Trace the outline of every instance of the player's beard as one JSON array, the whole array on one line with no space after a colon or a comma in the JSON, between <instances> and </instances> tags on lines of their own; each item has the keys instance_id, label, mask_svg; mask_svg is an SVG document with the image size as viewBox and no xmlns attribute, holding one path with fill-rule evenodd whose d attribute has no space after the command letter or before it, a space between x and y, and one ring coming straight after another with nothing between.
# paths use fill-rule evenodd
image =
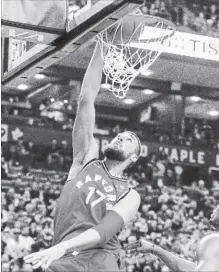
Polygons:
<instances>
[{"instance_id":1,"label":"player's beard","mask_svg":"<svg viewBox=\"0 0 219 272\"><path fill-rule=\"evenodd\" d=\"M110 160L123 161L126 159L124 154L120 150L114 149L110 147L107 147L104 152L104 156L108 159Z\"/></svg>"}]
</instances>

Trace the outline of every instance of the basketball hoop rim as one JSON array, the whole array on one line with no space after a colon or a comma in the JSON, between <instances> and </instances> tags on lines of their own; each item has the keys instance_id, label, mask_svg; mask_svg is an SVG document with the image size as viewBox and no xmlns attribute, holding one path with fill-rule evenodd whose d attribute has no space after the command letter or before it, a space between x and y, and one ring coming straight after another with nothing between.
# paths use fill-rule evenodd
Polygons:
<instances>
[{"instance_id":1,"label":"basketball hoop rim","mask_svg":"<svg viewBox=\"0 0 219 272\"><path fill-rule=\"evenodd\" d=\"M137 20L141 21L138 23L141 23L147 19L145 18L150 19L148 18L154 19L158 22L162 22L167 24L166 25L170 26L174 29L172 30L176 30L176 25L174 23L167 19L157 16L150 15L146 14L130 14L126 16L117 21L117 23L128 21L131 19L127 19L132 17L131 21L132 20L134 23Z\"/></svg>"},{"instance_id":2,"label":"basketball hoop rim","mask_svg":"<svg viewBox=\"0 0 219 272\"><path fill-rule=\"evenodd\" d=\"M149 26L149 24L147 24L147 20L154 20L154 23L163 23L169 28L170 26L172 32L170 34L160 38L163 38L165 41L165 39L170 38L175 34L176 30L176 26L174 23L167 19L160 17L151 15L143 14L129 14L124 17L120 19L114 24L109 28L105 29L102 33L103 33L116 26L117 28L127 22L128 23L133 22L133 26L135 24L139 25L141 24L145 24L145 26ZM149 41L150 43L150 39L148 39L147 42Z\"/></svg>"},{"instance_id":3,"label":"basketball hoop rim","mask_svg":"<svg viewBox=\"0 0 219 272\"><path fill-rule=\"evenodd\" d=\"M106 76L106 82L111 81L109 91L112 91L115 96L121 99L125 97L131 83L137 75L142 67L146 68L150 67L162 52L162 48L157 48L153 44L162 44L164 40L166 40L173 36L176 30L175 24L166 19L159 17L150 15L138 14L129 14L116 22L110 27L101 32L97 37L101 50L102 58L104 60L103 71ZM152 49L148 48L143 48L136 46L132 47L135 42L139 44L142 42L146 44L148 43L152 44ZM166 32L161 31L157 33L158 37L152 35L148 37L143 33L147 31L148 26L148 33L154 33L153 28L163 30ZM105 54L103 49L106 45L107 53ZM139 38L143 36L143 39ZM124 38L126 34L126 38Z\"/></svg>"}]
</instances>

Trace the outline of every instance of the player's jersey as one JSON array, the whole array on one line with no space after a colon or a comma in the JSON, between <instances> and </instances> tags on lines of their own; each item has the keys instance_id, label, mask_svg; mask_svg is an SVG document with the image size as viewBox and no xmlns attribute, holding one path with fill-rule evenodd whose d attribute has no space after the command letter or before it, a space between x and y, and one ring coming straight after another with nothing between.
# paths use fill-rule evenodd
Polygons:
<instances>
[{"instance_id":1,"label":"player's jersey","mask_svg":"<svg viewBox=\"0 0 219 272\"><path fill-rule=\"evenodd\" d=\"M68 240L97 225L110 209L122 198L129 192L129 188L127 180L111 176L104 163L96 159L89 162L78 174L74 179L68 181L64 187L57 206L54 221L54 235L53 244L56 244L62 241ZM116 254L120 252L120 244L116 236L103 247L112 251Z\"/></svg>"}]
</instances>

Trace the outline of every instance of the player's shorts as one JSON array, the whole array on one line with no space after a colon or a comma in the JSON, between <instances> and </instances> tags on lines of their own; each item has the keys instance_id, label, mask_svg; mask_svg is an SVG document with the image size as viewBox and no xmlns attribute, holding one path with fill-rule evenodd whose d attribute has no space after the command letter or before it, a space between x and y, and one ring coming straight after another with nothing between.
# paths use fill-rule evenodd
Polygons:
<instances>
[{"instance_id":1,"label":"player's shorts","mask_svg":"<svg viewBox=\"0 0 219 272\"><path fill-rule=\"evenodd\" d=\"M71 255L65 256L61 258L58 260L53 261L48 269L46 269L46 272L72 272L85 271L89 272L104 271L114 272L120 271L119 268L117 261L116 256L109 251L104 249L91 249L93 250L88 250L80 253L76 256Z\"/></svg>"}]
</instances>

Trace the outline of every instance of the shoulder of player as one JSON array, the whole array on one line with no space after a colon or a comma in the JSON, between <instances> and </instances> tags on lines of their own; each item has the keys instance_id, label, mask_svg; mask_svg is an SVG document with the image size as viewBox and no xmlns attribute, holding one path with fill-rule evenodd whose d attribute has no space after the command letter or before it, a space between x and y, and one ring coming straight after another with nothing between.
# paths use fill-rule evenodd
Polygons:
<instances>
[{"instance_id":1,"label":"shoulder of player","mask_svg":"<svg viewBox=\"0 0 219 272\"><path fill-rule=\"evenodd\" d=\"M135 189L131 188L129 192L129 193L132 197L140 199L140 195L139 194Z\"/></svg>"},{"instance_id":2,"label":"shoulder of player","mask_svg":"<svg viewBox=\"0 0 219 272\"><path fill-rule=\"evenodd\" d=\"M124 196L124 201L125 201L131 205L136 204L136 205L140 205L141 199L140 195L139 194L136 190L132 189L131 188L125 197Z\"/></svg>"},{"instance_id":3,"label":"shoulder of player","mask_svg":"<svg viewBox=\"0 0 219 272\"><path fill-rule=\"evenodd\" d=\"M113 206L112 210L113 210L119 214L122 218L124 222L124 224L126 224L132 220L136 214L137 210L139 209L140 203L141 200L139 195L135 190L131 189L123 199L122 199Z\"/></svg>"},{"instance_id":4,"label":"shoulder of player","mask_svg":"<svg viewBox=\"0 0 219 272\"><path fill-rule=\"evenodd\" d=\"M100 161L96 158L92 158L89 160L82 161L79 159L75 158L74 162L73 163L69 172L68 179L66 180L70 180L74 178L84 169L93 162L96 161L94 162L98 162Z\"/></svg>"},{"instance_id":5,"label":"shoulder of player","mask_svg":"<svg viewBox=\"0 0 219 272\"><path fill-rule=\"evenodd\" d=\"M208 235L203 238L202 239L199 244L199 250L200 257L209 256L214 256L216 253L219 257L219 235L218 233L214 233L209 235Z\"/></svg>"}]
</instances>

